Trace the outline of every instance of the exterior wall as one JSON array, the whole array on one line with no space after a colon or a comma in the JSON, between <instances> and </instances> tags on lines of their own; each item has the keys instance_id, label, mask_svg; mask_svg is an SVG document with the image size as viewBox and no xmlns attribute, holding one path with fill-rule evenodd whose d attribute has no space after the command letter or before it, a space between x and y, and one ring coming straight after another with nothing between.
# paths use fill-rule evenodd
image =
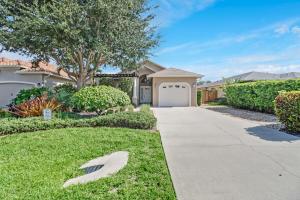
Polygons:
<instances>
[{"instance_id":1,"label":"exterior wall","mask_svg":"<svg viewBox=\"0 0 300 200\"><path fill-rule=\"evenodd\" d=\"M38 74L34 75L30 74L26 75L15 73L15 72L19 69L10 67L8 68L0 68L0 82L10 81L14 81L27 82L34 83L38 85L42 85L42 75Z\"/></svg>"},{"instance_id":2,"label":"exterior wall","mask_svg":"<svg viewBox=\"0 0 300 200\"><path fill-rule=\"evenodd\" d=\"M52 87L62 84L71 82L72 81L68 80L61 78L53 76L48 77L47 75L43 75L44 82L46 87Z\"/></svg>"},{"instance_id":3,"label":"exterior wall","mask_svg":"<svg viewBox=\"0 0 300 200\"><path fill-rule=\"evenodd\" d=\"M189 84L191 89L191 106L197 106L197 91L196 84L197 78L187 78L181 77L183 78L177 77L179 78L153 78L153 106L156 107L158 106L159 92L159 87L161 83L166 82L185 82Z\"/></svg>"},{"instance_id":4,"label":"exterior wall","mask_svg":"<svg viewBox=\"0 0 300 200\"><path fill-rule=\"evenodd\" d=\"M12 99L15 98L21 89L28 89L34 87L38 87L43 86L44 82L46 87L51 87L56 86L56 85L69 82L71 82L67 80L62 78L51 76L44 75L40 74L19 74L15 72L19 70L19 68L16 68L11 67L7 68L0 68L0 107L4 107L9 104Z\"/></svg>"}]
</instances>

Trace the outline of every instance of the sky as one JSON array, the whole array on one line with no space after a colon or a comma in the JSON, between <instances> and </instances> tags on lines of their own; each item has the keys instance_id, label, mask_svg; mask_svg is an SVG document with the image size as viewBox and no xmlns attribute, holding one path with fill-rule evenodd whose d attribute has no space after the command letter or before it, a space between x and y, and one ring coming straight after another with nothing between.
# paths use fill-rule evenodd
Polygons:
<instances>
[{"instance_id":1,"label":"sky","mask_svg":"<svg viewBox=\"0 0 300 200\"><path fill-rule=\"evenodd\" d=\"M198 73L204 75L204 80L214 81L234 75L251 71L259 71L277 73L282 73L295 71L300 72L300 0L153 0L153 3L159 6L155 11L157 16L154 22L158 27L158 31L161 36L161 41L159 47L153 49L150 59L157 63L167 67L174 67ZM13 58L21 58L20 56L8 53L2 53L2 56Z\"/></svg>"},{"instance_id":2,"label":"sky","mask_svg":"<svg viewBox=\"0 0 300 200\"><path fill-rule=\"evenodd\" d=\"M209 80L213 81L234 75L251 71L259 71L277 73L291 72L292 71L300 72L300 0L291 0L158 0L159 7L157 10L157 16L156 23L159 24L159 32L162 38L160 46L154 50L151 59L155 62L167 67L175 67L205 75L204 80Z\"/></svg>"}]
</instances>

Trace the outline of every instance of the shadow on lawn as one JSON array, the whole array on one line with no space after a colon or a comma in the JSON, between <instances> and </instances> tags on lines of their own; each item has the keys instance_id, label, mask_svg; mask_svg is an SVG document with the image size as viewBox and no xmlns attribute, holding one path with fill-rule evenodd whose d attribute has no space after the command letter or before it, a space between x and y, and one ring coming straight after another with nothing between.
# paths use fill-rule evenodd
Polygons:
<instances>
[{"instance_id":1,"label":"shadow on lawn","mask_svg":"<svg viewBox=\"0 0 300 200\"><path fill-rule=\"evenodd\" d=\"M269 127L271 125L264 125L260 126L252 127L246 129L247 133L254 136L258 137L264 140L272 141L277 142L291 142L300 140L300 137L295 135L290 134L277 130L273 129Z\"/></svg>"}]
</instances>

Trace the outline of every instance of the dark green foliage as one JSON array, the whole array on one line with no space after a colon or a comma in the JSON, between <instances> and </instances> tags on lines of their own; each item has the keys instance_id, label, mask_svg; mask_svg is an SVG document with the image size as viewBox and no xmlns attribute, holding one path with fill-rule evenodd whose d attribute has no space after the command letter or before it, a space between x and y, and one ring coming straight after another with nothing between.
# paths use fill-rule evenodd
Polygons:
<instances>
[{"instance_id":1,"label":"dark green foliage","mask_svg":"<svg viewBox=\"0 0 300 200\"><path fill-rule=\"evenodd\" d=\"M68 73L69 77L76 82L77 88L79 89L85 86L87 82L93 78L94 74L106 65L115 66L124 69L131 69L136 67L137 63L148 56L152 47L156 46L158 42L158 38L155 32L156 28L152 26L152 9L146 1L142 0L99 0L62 0L32 1L35 3L26 3L26 1L12 0L1 0L0 5L0 35L1 47L7 51L18 52L31 57L36 61L43 60L55 60L64 71Z\"/></svg>"},{"instance_id":2,"label":"dark green foliage","mask_svg":"<svg viewBox=\"0 0 300 200\"><path fill-rule=\"evenodd\" d=\"M291 92L284 92L277 96L275 100L275 106L276 114L280 122L282 122L287 130L296 133L300 133L300 91L295 91Z\"/></svg>"},{"instance_id":3,"label":"dark green foliage","mask_svg":"<svg viewBox=\"0 0 300 200\"><path fill-rule=\"evenodd\" d=\"M240 108L253 110L270 113L274 113L274 100L278 95L280 91L287 91L300 90L300 79L293 80L271 81L260 81L256 82L244 83L230 84L225 87L225 91L228 104L232 106Z\"/></svg>"},{"instance_id":4,"label":"dark green foliage","mask_svg":"<svg viewBox=\"0 0 300 200\"><path fill-rule=\"evenodd\" d=\"M44 87L39 87L41 88L37 88L25 89L21 90L13 100L12 99L12 104L17 105L34 98L42 96L44 93L48 93L49 89Z\"/></svg>"},{"instance_id":5,"label":"dark green foliage","mask_svg":"<svg viewBox=\"0 0 300 200\"><path fill-rule=\"evenodd\" d=\"M14 133L29 132L41 130L45 130L62 128L85 127L120 127L136 129L151 129L155 127L156 123L156 119L152 113L148 112L122 112L108 115L85 119L77 119L67 118L63 119L55 118L51 120L44 120L41 118L3 119L0 120L1 125L0 128L0 135L12 134Z\"/></svg>"},{"instance_id":6,"label":"dark green foliage","mask_svg":"<svg viewBox=\"0 0 300 200\"><path fill-rule=\"evenodd\" d=\"M77 91L75 87L71 84L64 84L54 87L49 93L49 97L54 98L61 104L62 104L62 110L68 110L73 107L71 101L71 99L75 92Z\"/></svg>"},{"instance_id":7,"label":"dark green foliage","mask_svg":"<svg viewBox=\"0 0 300 200\"><path fill-rule=\"evenodd\" d=\"M197 103L199 107L201 105L202 91L197 91Z\"/></svg>"},{"instance_id":8,"label":"dark green foliage","mask_svg":"<svg viewBox=\"0 0 300 200\"><path fill-rule=\"evenodd\" d=\"M118 89L108 86L97 86L93 87L86 87L75 93L72 98L72 102L76 108L82 111L96 112L101 114L110 109L118 107L122 107L130 105L131 101L128 95L124 92Z\"/></svg>"},{"instance_id":9,"label":"dark green foliage","mask_svg":"<svg viewBox=\"0 0 300 200\"><path fill-rule=\"evenodd\" d=\"M111 86L119 89L124 92L128 94L129 97L132 97L133 83L133 82L132 78L125 78L127 77L116 78L118 79L114 78L105 77L103 78L99 78L98 85L102 85Z\"/></svg>"}]
</instances>

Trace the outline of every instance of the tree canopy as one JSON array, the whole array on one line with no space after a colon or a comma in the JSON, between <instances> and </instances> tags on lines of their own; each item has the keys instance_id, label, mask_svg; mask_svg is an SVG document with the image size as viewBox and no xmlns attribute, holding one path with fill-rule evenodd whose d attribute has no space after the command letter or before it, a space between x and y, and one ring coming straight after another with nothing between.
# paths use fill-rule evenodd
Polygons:
<instances>
[{"instance_id":1,"label":"tree canopy","mask_svg":"<svg viewBox=\"0 0 300 200\"><path fill-rule=\"evenodd\" d=\"M146 0L28 0L24 1L18 0L0 0L0 43L3 50L20 53L31 57L36 61L47 61L54 60L60 68L67 72L70 78L77 82L77 87L81 88L88 82L99 69L105 65L118 66L123 70L134 67L140 61L148 56L151 49L158 44L158 38L155 27L151 27L151 22L154 16L151 14L152 8L149 7Z\"/></svg>"}]
</instances>

